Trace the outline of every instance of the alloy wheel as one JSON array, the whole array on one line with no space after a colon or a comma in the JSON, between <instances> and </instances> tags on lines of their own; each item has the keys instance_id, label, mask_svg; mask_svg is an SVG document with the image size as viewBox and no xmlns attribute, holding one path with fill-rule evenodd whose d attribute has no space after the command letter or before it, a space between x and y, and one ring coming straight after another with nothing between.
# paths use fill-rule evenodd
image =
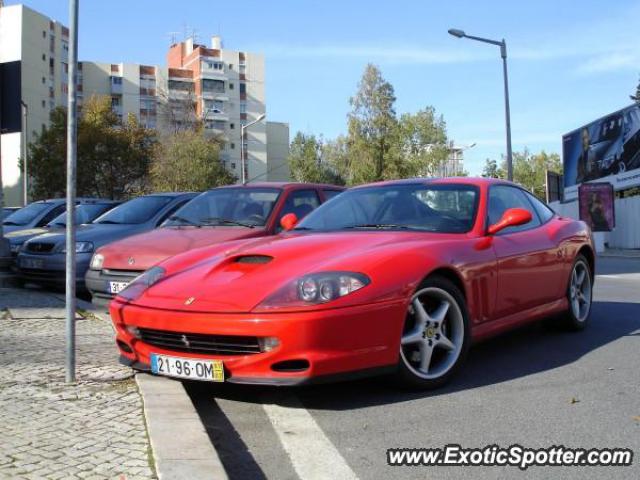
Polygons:
<instances>
[{"instance_id":1,"label":"alloy wheel","mask_svg":"<svg viewBox=\"0 0 640 480\"><path fill-rule=\"evenodd\" d=\"M462 351L464 341L465 329L462 311L453 296L443 289L435 287L428 287L417 292L413 295L408 311L403 334L401 340L401 358L408 369L415 375L421 378L429 380L437 379L443 376L454 366Z\"/></svg>"},{"instance_id":2,"label":"alloy wheel","mask_svg":"<svg viewBox=\"0 0 640 480\"><path fill-rule=\"evenodd\" d=\"M578 322L584 322L587 318L589 314L592 300L591 293L591 279L588 267L584 261L578 261L575 265L572 272L569 295L572 313Z\"/></svg>"}]
</instances>

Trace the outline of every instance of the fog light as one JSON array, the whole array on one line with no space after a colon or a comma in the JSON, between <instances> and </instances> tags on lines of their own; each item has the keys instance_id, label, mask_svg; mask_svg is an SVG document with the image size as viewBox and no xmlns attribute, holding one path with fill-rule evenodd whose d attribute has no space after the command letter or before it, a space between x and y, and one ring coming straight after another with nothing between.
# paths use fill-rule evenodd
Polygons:
<instances>
[{"instance_id":1,"label":"fog light","mask_svg":"<svg viewBox=\"0 0 640 480\"><path fill-rule=\"evenodd\" d=\"M127 332L134 336L135 338L139 339L141 338L139 329L135 326L131 325L127 325L125 328Z\"/></svg>"},{"instance_id":2,"label":"fog light","mask_svg":"<svg viewBox=\"0 0 640 480\"><path fill-rule=\"evenodd\" d=\"M280 343L277 337L263 337L258 340L261 352L268 352L273 350L278 347Z\"/></svg>"}]
</instances>

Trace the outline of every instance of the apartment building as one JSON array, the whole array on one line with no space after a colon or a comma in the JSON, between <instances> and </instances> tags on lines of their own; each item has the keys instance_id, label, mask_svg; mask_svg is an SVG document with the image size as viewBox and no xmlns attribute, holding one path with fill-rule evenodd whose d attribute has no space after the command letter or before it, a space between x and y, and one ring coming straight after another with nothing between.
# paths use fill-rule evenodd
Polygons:
<instances>
[{"instance_id":1,"label":"apartment building","mask_svg":"<svg viewBox=\"0 0 640 480\"><path fill-rule=\"evenodd\" d=\"M168 49L166 66L82 61L78 65L78 107L93 95L110 96L113 111L123 119L133 113L146 127L163 129L187 120L189 114L203 119L207 134L216 135L225 142L220 160L241 180L242 141L241 136L243 126L266 114L264 70L265 64L263 55L223 48L221 37L213 36L209 47L197 44L191 39L171 45ZM0 7L0 61L2 70L0 78L1 122L1 153L5 203L9 205L21 205L23 201L23 178L19 163L27 144L48 124L50 110L59 105L66 106L68 90L68 29L59 23L23 5ZM258 122L245 130L246 178L264 181L289 180L287 158L289 141L288 124L279 122Z\"/></svg>"},{"instance_id":2,"label":"apartment building","mask_svg":"<svg viewBox=\"0 0 640 480\"><path fill-rule=\"evenodd\" d=\"M5 199L6 205L21 205L23 200L22 176L18 162L27 143L48 124L50 111L54 106L66 104L68 91L68 29L59 23L23 5L0 7L0 142Z\"/></svg>"}]
</instances>

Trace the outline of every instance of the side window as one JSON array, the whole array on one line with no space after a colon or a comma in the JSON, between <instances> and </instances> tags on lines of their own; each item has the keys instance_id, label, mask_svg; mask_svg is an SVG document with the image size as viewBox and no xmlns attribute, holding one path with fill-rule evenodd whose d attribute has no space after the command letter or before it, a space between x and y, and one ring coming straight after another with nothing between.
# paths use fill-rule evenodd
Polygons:
<instances>
[{"instance_id":1,"label":"side window","mask_svg":"<svg viewBox=\"0 0 640 480\"><path fill-rule=\"evenodd\" d=\"M299 221L321 204L317 192L314 190L296 190L298 191L291 192L286 199L284 207L280 213L276 227L277 232L281 230L280 223L280 219L285 215L289 213L294 213Z\"/></svg>"},{"instance_id":2,"label":"side window","mask_svg":"<svg viewBox=\"0 0 640 480\"><path fill-rule=\"evenodd\" d=\"M340 190L335 190L323 189L323 192L325 199L326 202L343 192Z\"/></svg>"},{"instance_id":3,"label":"side window","mask_svg":"<svg viewBox=\"0 0 640 480\"><path fill-rule=\"evenodd\" d=\"M162 215L158 221L157 220L156 226L160 226L168 217L172 215L181 207L191 200L191 198L187 198L177 202Z\"/></svg>"},{"instance_id":4,"label":"side window","mask_svg":"<svg viewBox=\"0 0 640 480\"><path fill-rule=\"evenodd\" d=\"M40 220L36 226L39 227L44 226L56 217L61 214L66 210L66 204L62 204L55 207L49 212Z\"/></svg>"},{"instance_id":5,"label":"side window","mask_svg":"<svg viewBox=\"0 0 640 480\"><path fill-rule=\"evenodd\" d=\"M500 234L505 234L517 232L537 227L541 224L537 214L521 189L514 187L502 185L499 185L490 187L489 193L488 226L498 222L506 210L512 208L522 208L527 210L532 213L532 219L529 223L519 226L509 227L500 232Z\"/></svg>"},{"instance_id":6,"label":"side window","mask_svg":"<svg viewBox=\"0 0 640 480\"><path fill-rule=\"evenodd\" d=\"M533 195L527 192L525 194L528 199L532 204L540 219L543 224L549 221L554 215L553 210Z\"/></svg>"}]
</instances>

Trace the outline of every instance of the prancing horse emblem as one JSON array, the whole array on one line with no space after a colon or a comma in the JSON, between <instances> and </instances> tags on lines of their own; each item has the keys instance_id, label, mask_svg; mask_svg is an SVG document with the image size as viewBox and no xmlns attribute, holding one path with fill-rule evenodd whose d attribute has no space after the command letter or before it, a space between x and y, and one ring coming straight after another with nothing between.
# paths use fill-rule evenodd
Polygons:
<instances>
[{"instance_id":1,"label":"prancing horse emblem","mask_svg":"<svg viewBox=\"0 0 640 480\"><path fill-rule=\"evenodd\" d=\"M186 348L190 348L190 343L185 334L181 335L181 339Z\"/></svg>"},{"instance_id":2,"label":"prancing horse emblem","mask_svg":"<svg viewBox=\"0 0 640 480\"><path fill-rule=\"evenodd\" d=\"M128 263L129 265L133 265L135 263L135 259L133 257L129 257L128 259Z\"/></svg>"},{"instance_id":3,"label":"prancing horse emblem","mask_svg":"<svg viewBox=\"0 0 640 480\"><path fill-rule=\"evenodd\" d=\"M195 297L190 297L186 299L184 303L186 305L190 305L195 301Z\"/></svg>"}]
</instances>

